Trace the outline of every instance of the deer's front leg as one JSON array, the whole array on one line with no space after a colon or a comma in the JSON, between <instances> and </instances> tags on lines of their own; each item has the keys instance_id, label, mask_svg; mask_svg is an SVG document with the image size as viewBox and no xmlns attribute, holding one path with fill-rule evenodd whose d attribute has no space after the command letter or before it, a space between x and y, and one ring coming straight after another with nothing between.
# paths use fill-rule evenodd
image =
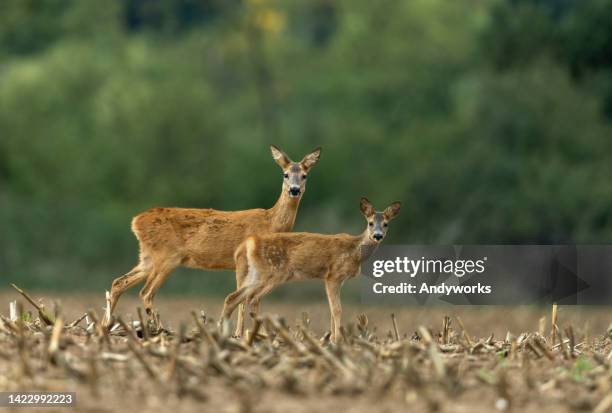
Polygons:
<instances>
[{"instance_id":1,"label":"deer's front leg","mask_svg":"<svg viewBox=\"0 0 612 413\"><path fill-rule=\"evenodd\" d=\"M327 280L325 285L330 309L331 317L331 325L332 329L331 334L331 341L336 343L340 336L341 316L342 311L340 297L340 289L341 283L337 281L331 280Z\"/></svg>"},{"instance_id":2,"label":"deer's front leg","mask_svg":"<svg viewBox=\"0 0 612 413\"><path fill-rule=\"evenodd\" d=\"M244 246L240 246L237 250L235 258L236 262L236 279L237 289L242 288L245 284L248 274L248 262L246 254L246 250ZM244 321L246 309L246 303L241 301L238 311L236 329L234 334L239 337L243 336L244 326Z\"/></svg>"}]
</instances>

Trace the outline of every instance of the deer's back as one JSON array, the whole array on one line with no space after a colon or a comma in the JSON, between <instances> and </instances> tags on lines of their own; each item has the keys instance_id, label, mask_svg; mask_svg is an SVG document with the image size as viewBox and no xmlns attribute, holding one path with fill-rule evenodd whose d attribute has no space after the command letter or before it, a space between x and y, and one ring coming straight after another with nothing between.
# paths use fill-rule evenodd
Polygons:
<instances>
[{"instance_id":1,"label":"deer's back","mask_svg":"<svg viewBox=\"0 0 612 413\"><path fill-rule=\"evenodd\" d=\"M325 278L332 274L354 275L359 267L356 237L346 234L331 235L308 233L273 233L249 237L245 243L250 260L260 267L286 274L290 278L294 279L309 278Z\"/></svg>"},{"instance_id":2,"label":"deer's back","mask_svg":"<svg viewBox=\"0 0 612 413\"><path fill-rule=\"evenodd\" d=\"M257 233L267 233L270 229L270 222L267 210L261 209L255 209L240 211L222 211L210 209L164 208L154 208L137 215L132 222L132 228L141 245L141 249L153 253L166 254L171 253L180 256L181 264L191 267L209 269L234 269L233 253L237 246L248 236Z\"/></svg>"}]
</instances>

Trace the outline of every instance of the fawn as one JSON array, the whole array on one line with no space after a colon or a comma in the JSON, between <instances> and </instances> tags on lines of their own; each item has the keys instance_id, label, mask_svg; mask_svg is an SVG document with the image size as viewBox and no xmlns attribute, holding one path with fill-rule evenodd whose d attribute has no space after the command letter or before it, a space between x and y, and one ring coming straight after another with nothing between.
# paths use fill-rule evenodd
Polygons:
<instances>
[{"instance_id":1,"label":"fawn","mask_svg":"<svg viewBox=\"0 0 612 413\"><path fill-rule=\"evenodd\" d=\"M269 209L254 209L239 211L220 211L211 209L158 208L148 210L134 217L131 228L139 242L140 252L139 263L129 272L113 281L102 325L110 326L112 313L121 294L139 282L146 281L140 293L147 313L151 313L154 297L157 291L173 270L180 266L212 270L234 269L234 253L238 245L247 237L256 234L292 231L298 207L306 186L307 174L320 158L320 147L308 154L299 162L293 162L283 151L272 145L270 148L274 159L283 171L282 191L275 205Z\"/></svg>"},{"instance_id":2,"label":"fawn","mask_svg":"<svg viewBox=\"0 0 612 413\"><path fill-rule=\"evenodd\" d=\"M340 234L330 235L311 233L280 233L249 236L237 249L235 254L236 268L237 290L226 297L220 320L228 319L238 304L246 303L254 306L253 312L257 313L260 299L278 285L291 280L310 279L320 279L324 281L331 314L331 338L334 343L339 336L341 317L340 288L344 281L357 275L360 271L361 263L370 257L387 233L388 222L397 216L400 210L400 202L394 202L382 212L376 212L370 202L365 198L361 198L360 208L367 221L366 231L359 235ZM242 335L244 319L244 306L241 305L236 328L236 335Z\"/></svg>"}]
</instances>

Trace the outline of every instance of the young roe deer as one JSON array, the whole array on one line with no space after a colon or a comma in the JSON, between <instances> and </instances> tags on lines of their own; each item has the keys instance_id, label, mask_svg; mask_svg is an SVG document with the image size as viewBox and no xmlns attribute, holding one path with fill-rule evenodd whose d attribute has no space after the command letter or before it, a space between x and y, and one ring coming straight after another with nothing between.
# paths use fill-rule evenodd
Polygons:
<instances>
[{"instance_id":1,"label":"young roe deer","mask_svg":"<svg viewBox=\"0 0 612 413\"><path fill-rule=\"evenodd\" d=\"M154 295L173 270L180 266L212 270L234 269L234 253L239 244L250 235L292 231L301 198L305 190L307 175L320 158L320 147L308 154L299 162L293 162L283 151L272 145L270 148L274 159L283 171L282 191L275 205L269 209L254 209L228 212L211 209L155 208L146 211L133 218L131 228L139 242L140 252L139 263L129 272L113 281L102 325L110 326L112 313L121 294L139 282L146 281L140 293L148 314L152 311Z\"/></svg>"},{"instance_id":2,"label":"young roe deer","mask_svg":"<svg viewBox=\"0 0 612 413\"><path fill-rule=\"evenodd\" d=\"M260 299L278 285L291 280L310 279L320 279L324 281L331 314L331 339L335 342L339 336L341 317L340 288L344 281L357 275L360 271L361 262L370 257L387 233L388 222L397 216L400 210L400 202L394 202L382 212L376 212L371 204L365 197L360 200L360 208L367 221L367 227L361 235L340 234L330 235L311 233L281 233L249 236L238 248L235 253L237 290L226 297L221 320L228 319L239 303L258 304ZM243 316L239 315L235 335L243 335ZM258 307L253 311L257 313Z\"/></svg>"}]
</instances>

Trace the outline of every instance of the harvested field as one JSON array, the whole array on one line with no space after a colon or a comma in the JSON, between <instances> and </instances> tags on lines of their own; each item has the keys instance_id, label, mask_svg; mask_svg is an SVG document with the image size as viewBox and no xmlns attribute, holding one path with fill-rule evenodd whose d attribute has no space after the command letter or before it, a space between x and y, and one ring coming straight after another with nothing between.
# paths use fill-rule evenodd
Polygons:
<instances>
[{"instance_id":1,"label":"harvested field","mask_svg":"<svg viewBox=\"0 0 612 413\"><path fill-rule=\"evenodd\" d=\"M258 412L304 412L330 410L357 412L433 411L458 412L518 411L527 412L612 411L612 316L608 308L561 307L555 317L550 309L524 307L379 308L344 306L344 339L336 345L329 342L326 330L329 318L325 303L291 305L265 302L259 328L242 338L231 337L228 326L218 327L216 320L222 303L183 298L159 297L158 306L161 322L145 321L147 329L140 328L136 298L124 297L117 312L124 323L107 334L95 324L104 301L102 296L31 293L37 304L40 296L46 308L43 316L15 290L0 293L0 391L48 390L77 392L77 404L73 411L94 412L138 410L153 411ZM11 318L9 302L19 301ZM97 309L86 318L79 320L90 308Z\"/></svg>"}]
</instances>

